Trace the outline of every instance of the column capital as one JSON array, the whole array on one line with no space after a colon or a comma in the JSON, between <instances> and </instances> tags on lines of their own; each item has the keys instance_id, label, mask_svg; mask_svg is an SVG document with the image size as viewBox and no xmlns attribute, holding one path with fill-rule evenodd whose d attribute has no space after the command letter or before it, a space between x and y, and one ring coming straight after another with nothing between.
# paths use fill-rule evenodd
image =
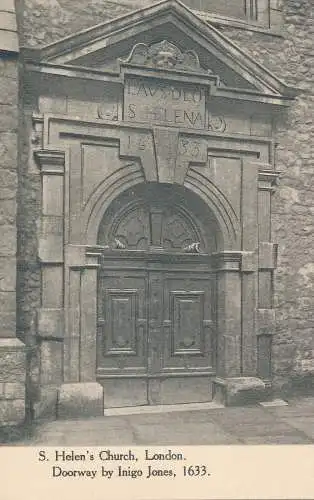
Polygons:
<instances>
[{"instance_id":1,"label":"column capital","mask_svg":"<svg viewBox=\"0 0 314 500\"><path fill-rule=\"evenodd\" d=\"M240 271L241 267L242 257L242 251L222 251L224 252L213 253L212 256L213 267L215 271Z\"/></svg>"},{"instance_id":2,"label":"column capital","mask_svg":"<svg viewBox=\"0 0 314 500\"><path fill-rule=\"evenodd\" d=\"M96 246L78 245L67 245L65 248L65 262L67 266L73 269L88 268L99 268L99 258L102 254L103 250L102 246L94 245Z\"/></svg>"},{"instance_id":3,"label":"column capital","mask_svg":"<svg viewBox=\"0 0 314 500\"><path fill-rule=\"evenodd\" d=\"M259 170L258 175L258 188L259 190L268 191L272 192L275 191L275 187L277 186L280 173L279 171L269 170Z\"/></svg>"},{"instance_id":4,"label":"column capital","mask_svg":"<svg viewBox=\"0 0 314 500\"><path fill-rule=\"evenodd\" d=\"M45 150L38 150L34 151L34 157L41 170L41 174L58 175L64 175L65 157L65 152L61 151L51 150Z\"/></svg>"}]
</instances>

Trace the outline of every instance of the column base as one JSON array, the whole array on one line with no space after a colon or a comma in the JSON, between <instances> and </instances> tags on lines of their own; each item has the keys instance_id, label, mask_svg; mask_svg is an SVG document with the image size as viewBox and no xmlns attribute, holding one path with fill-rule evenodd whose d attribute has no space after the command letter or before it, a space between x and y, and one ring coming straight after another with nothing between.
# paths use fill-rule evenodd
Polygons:
<instances>
[{"instance_id":1,"label":"column base","mask_svg":"<svg viewBox=\"0 0 314 500\"><path fill-rule=\"evenodd\" d=\"M259 403L266 400L268 395L268 390L265 383L260 378L254 377L235 377L233 378L217 378L213 380L214 394L214 399L218 402L227 406L240 406Z\"/></svg>"},{"instance_id":2,"label":"column base","mask_svg":"<svg viewBox=\"0 0 314 500\"><path fill-rule=\"evenodd\" d=\"M58 419L80 418L102 416L104 415L103 387L98 382L88 382L84 383L74 383L64 384L60 387L58 395L57 414Z\"/></svg>"},{"instance_id":3,"label":"column base","mask_svg":"<svg viewBox=\"0 0 314 500\"><path fill-rule=\"evenodd\" d=\"M10 426L23 424L25 420L25 390L26 368L26 349L24 344L17 338L2 338L0 341L0 426Z\"/></svg>"}]
</instances>

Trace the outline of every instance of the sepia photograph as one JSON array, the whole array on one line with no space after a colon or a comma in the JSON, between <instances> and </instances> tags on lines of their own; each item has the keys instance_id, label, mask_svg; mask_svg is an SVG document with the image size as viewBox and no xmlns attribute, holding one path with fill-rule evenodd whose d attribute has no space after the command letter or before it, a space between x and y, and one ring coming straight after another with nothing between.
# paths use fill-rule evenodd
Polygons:
<instances>
[{"instance_id":1,"label":"sepia photograph","mask_svg":"<svg viewBox=\"0 0 314 500\"><path fill-rule=\"evenodd\" d=\"M86 461L86 447L101 446L100 462L117 461L122 476L137 476L131 465L138 458L132 446L142 447L148 475L154 476L154 464L185 461L182 445L314 445L314 34L313 0L0 0L0 214L0 444L9 447L42 447L37 461L49 460L45 446L64 447L55 451L56 474L63 475L60 463ZM183 465L184 476L208 474L207 465ZM158 475L173 476L165 464ZM73 450L84 445L84 453ZM162 446L158 452L150 446Z\"/></svg>"}]
</instances>

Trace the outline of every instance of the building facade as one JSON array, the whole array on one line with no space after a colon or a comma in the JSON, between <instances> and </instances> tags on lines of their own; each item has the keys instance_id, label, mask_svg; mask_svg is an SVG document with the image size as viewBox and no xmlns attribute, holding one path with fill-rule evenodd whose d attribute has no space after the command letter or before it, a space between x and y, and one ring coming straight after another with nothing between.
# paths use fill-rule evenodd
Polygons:
<instances>
[{"instance_id":1,"label":"building facade","mask_svg":"<svg viewBox=\"0 0 314 500\"><path fill-rule=\"evenodd\" d=\"M311 390L314 366L313 323L314 278L313 233L313 108L313 4L305 0L249 0L217 2L213 0L113 1L5 0L0 17L1 81L1 199L0 289L1 305L0 374L1 389L0 416L2 424L23 423L25 416L35 419L101 415L107 407L200 402L218 399L228 405L259 401L296 390Z\"/></svg>"}]
</instances>

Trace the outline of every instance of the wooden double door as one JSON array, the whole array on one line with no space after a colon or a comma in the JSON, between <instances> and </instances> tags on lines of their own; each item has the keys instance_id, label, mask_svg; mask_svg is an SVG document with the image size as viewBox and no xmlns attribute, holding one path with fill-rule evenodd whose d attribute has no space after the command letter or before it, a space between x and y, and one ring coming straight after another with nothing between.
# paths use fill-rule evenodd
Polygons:
<instances>
[{"instance_id":1,"label":"wooden double door","mask_svg":"<svg viewBox=\"0 0 314 500\"><path fill-rule=\"evenodd\" d=\"M214 374L215 348L215 279L208 269L207 259L199 255L166 255L156 256L137 253L136 259L122 251L103 261L99 275L98 306L97 367L97 378L104 388L104 407L117 407L143 405L184 403L210 401L212 397L211 382Z\"/></svg>"}]
</instances>

